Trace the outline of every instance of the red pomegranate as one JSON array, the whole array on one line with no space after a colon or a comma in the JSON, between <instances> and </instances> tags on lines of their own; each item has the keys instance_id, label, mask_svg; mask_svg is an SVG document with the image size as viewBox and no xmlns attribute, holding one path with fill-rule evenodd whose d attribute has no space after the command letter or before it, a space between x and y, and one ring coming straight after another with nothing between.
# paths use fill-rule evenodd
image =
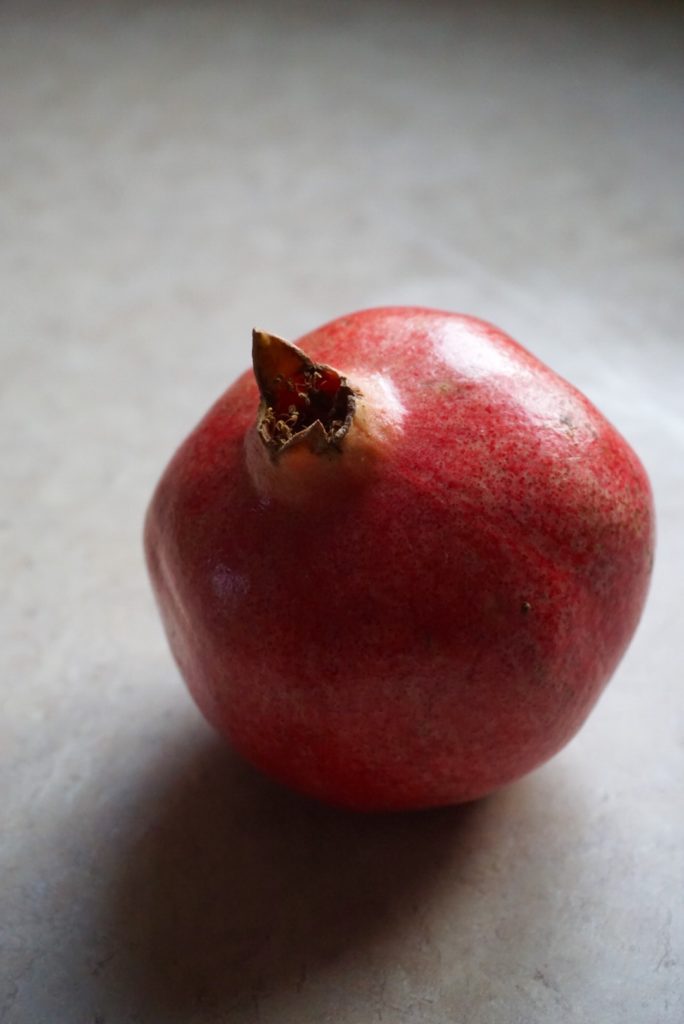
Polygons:
<instances>
[{"instance_id":1,"label":"red pomegranate","mask_svg":"<svg viewBox=\"0 0 684 1024\"><path fill-rule=\"evenodd\" d=\"M216 403L173 457L154 494L147 516L145 538L148 565L173 655L200 709L244 757L276 780L334 804L365 810L417 808L472 800L530 771L558 751L579 729L620 659L639 620L651 571L654 536L652 497L645 471L629 445L586 398L501 331L473 317L418 308L385 308L346 315L305 336L295 346L255 331L254 374L245 373Z\"/></svg>"}]
</instances>

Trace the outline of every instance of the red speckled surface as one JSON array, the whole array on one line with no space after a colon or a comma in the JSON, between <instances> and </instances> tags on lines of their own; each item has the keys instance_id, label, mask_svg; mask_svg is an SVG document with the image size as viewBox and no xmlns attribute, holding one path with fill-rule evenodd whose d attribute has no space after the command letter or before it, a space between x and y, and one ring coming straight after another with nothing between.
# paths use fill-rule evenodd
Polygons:
<instances>
[{"instance_id":1,"label":"red speckled surface","mask_svg":"<svg viewBox=\"0 0 684 1024\"><path fill-rule=\"evenodd\" d=\"M354 378L380 375L399 403L399 433L379 472L365 486L333 493L325 487L304 506L289 506L256 491L245 467L244 434L253 429L258 397L250 371L222 396L174 456L153 498L146 525L148 561L173 653L200 708L246 757L272 776L302 791L336 803L364 809L430 806L472 799L530 770L560 749L580 727L621 657L639 618L650 575L653 547L653 504L644 469L626 442L585 398L504 334L479 320L434 311L397 309L369 310L334 321L296 342L311 356Z\"/></svg>"}]
</instances>

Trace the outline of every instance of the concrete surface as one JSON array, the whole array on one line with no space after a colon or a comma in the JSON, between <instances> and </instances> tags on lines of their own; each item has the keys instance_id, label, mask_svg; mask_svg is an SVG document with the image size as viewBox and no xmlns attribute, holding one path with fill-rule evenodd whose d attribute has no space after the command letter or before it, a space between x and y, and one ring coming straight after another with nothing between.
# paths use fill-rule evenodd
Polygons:
<instances>
[{"instance_id":1,"label":"concrete surface","mask_svg":"<svg viewBox=\"0 0 684 1024\"><path fill-rule=\"evenodd\" d=\"M684 455L682 319L683 24L681 6L635 4L201 3L17 3L0 11L2 349L0 457L2 564L0 1011L1 1024L371 1024L680 1024L684 1018L684 696L682 690ZM357 818L318 808L273 788L235 760L198 718L168 655L142 566L139 531L148 495L169 453L220 390L246 365L252 324L290 336L350 309L391 301L473 311L500 324L589 393L635 445L652 475L659 510L659 551L651 599L638 636L582 735L545 769L477 806L403 818Z\"/></svg>"}]
</instances>

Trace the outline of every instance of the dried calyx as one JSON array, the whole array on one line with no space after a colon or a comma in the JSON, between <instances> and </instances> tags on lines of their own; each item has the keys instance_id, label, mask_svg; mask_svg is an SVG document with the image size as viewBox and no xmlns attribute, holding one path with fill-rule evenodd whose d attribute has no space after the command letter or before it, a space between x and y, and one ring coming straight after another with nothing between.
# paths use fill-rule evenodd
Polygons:
<instances>
[{"instance_id":1,"label":"dried calyx","mask_svg":"<svg viewBox=\"0 0 684 1024\"><path fill-rule=\"evenodd\" d=\"M287 448L302 445L317 453L332 452L339 450L352 422L356 406L356 394L345 378L330 366L315 363L299 349L279 337L255 330L253 334L253 367L261 398L258 416L257 429L262 440L274 457Z\"/></svg>"}]
</instances>

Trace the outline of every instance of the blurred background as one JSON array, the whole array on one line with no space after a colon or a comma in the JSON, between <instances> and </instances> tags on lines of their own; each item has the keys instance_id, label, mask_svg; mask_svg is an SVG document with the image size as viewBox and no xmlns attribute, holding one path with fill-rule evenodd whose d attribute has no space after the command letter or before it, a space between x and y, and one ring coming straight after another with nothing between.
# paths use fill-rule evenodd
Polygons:
<instances>
[{"instance_id":1,"label":"blurred background","mask_svg":"<svg viewBox=\"0 0 684 1024\"><path fill-rule=\"evenodd\" d=\"M684 8L675 3L217 2L14 2L0 6L1 569L7 599L2 610L0 1013L1 1024L225 1022L555 1022L679 1024L684 1017L681 904L684 755L681 631L684 488L683 343ZM312 807L269 788L217 746L187 698L168 655L142 566L139 534L148 496L169 454L213 400L247 364L253 325L292 338L342 313L379 304L418 304L468 312L496 322L589 395L637 448L652 477L659 513L660 547L651 599L637 639L587 728L553 764L476 808L416 818L360 820Z\"/></svg>"}]
</instances>

